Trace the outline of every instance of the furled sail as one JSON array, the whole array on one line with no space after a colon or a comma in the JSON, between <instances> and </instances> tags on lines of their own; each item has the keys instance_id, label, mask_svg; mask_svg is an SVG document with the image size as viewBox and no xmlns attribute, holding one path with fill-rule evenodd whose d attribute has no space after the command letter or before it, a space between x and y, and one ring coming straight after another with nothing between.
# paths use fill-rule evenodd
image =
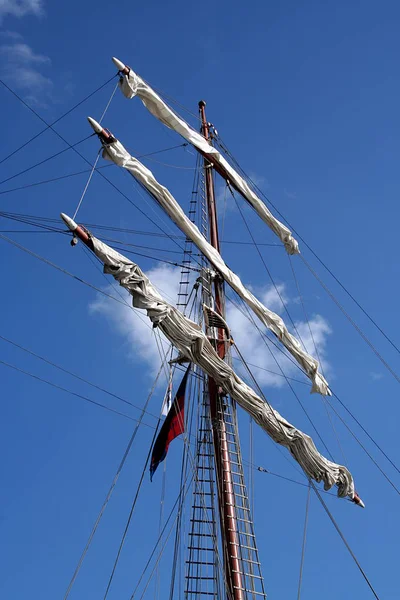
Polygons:
<instances>
[{"instance_id":1,"label":"furled sail","mask_svg":"<svg viewBox=\"0 0 400 600\"><path fill-rule=\"evenodd\" d=\"M291 231L272 215L264 203L254 192L247 183L227 161L219 151L215 148L199 133L195 130L172 110L145 81L117 59L113 59L114 63L121 72L120 87L125 97L131 98L137 95L149 111L166 126L174 130L190 143L204 156L209 160L220 175L232 185L255 210L260 217L283 242L288 253L292 255L299 254L298 243L292 236Z\"/></svg>"},{"instance_id":2,"label":"furled sail","mask_svg":"<svg viewBox=\"0 0 400 600\"><path fill-rule=\"evenodd\" d=\"M133 307L145 310L154 327L158 327L185 359L197 365L237 402L276 443L286 447L308 476L317 482L323 481L326 491L336 484L339 496L357 500L352 476L346 468L330 461L319 453L311 437L296 428L261 398L242 380L238 376L231 367L220 358L199 325L190 320L174 307L165 301L139 266L76 225L68 216L61 215L70 229L75 232L81 231L81 237L103 263L105 273L110 274L131 294Z\"/></svg>"},{"instance_id":3,"label":"furled sail","mask_svg":"<svg viewBox=\"0 0 400 600\"><path fill-rule=\"evenodd\" d=\"M327 395L331 394L326 380L318 371L318 361L304 350L298 340L290 333L281 317L264 306L243 284L238 276L228 268L218 251L212 245L208 243L195 224L191 222L170 192L156 180L151 171L135 158L131 156L121 143L104 130L93 119L89 118L90 123L101 139L104 147L103 157L128 170L134 178L142 184L186 236L191 239L203 254L231 287L247 304L254 312L266 327L270 329L302 367L312 382L312 391Z\"/></svg>"}]
</instances>

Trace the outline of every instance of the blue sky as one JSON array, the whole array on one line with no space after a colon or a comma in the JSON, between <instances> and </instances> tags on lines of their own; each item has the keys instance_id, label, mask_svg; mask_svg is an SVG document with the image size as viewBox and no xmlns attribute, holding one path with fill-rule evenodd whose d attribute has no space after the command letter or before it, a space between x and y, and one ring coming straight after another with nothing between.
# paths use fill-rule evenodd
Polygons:
<instances>
[{"instance_id":1,"label":"blue sky","mask_svg":"<svg viewBox=\"0 0 400 600\"><path fill-rule=\"evenodd\" d=\"M156 87L196 113L198 99L206 98L208 115L235 156L294 227L395 341L400 339L398 316L398 147L400 87L398 73L400 7L394 2L228 2L222 0L204 15L199 4L178 1L146 3L118 2L51 3L39 0L0 0L0 76L49 122L58 117L113 75L112 55L120 57ZM1 599L16 600L29 593L44 600L62 597L131 433L133 423L1 365L1 479L0 524L2 555ZM142 407L148 392L157 355L136 318L105 302L95 292L0 240L3 285L0 334ZM308 312L316 328L332 387L398 465L399 461L397 383L301 263L293 259ZM398 496L339 422L335 422L342 448L367 508L363 512L346 502L327 497L329 506L381 598L388 600L398 597L397 569L399 548ZM269 598L296 598L306 496L306 489L266 474L254 472L256 531ZM373 597L317 500L312 498L302 597L346 598ZM152 434L152 428L142 427L107 511L70 598L102 597ZM162 476L151 485L147 477L109 598L129 598L157 535ZM104 122L134 153L143 154L178 144L182 141L150 117L138 99L128 102L117 92ZM1 210L56 218L60 212L74 213L87 177L83 175L1 195ZM95 175L80 210L78 220L156 232L153 226L99 177ZM79 247L72 250L66 238L54 234L14 233L9 236L102 289L108 284ZM140 413L75 380L0 340L0 359L136 418ZM187 209L193 177L194 155L180 148L145 162ZM44 128L41 122L2 87L2 158ZM225 260L254 290L280 309L270 289L270 280L254 249L224 244ZM66 148L53 132L49 131L0 166L1 181ZM91 134L85 116L100 117L112 91L112 82L55 127L72 144ZM302 245L304 254L395 371L399 370L399 357ZM289 262L281 248L265 247L263 254L296 322L304 320ZM0 186L1 191L85 169L84 161L70 151ZM311 434L308 422L290 391L280 380L255 370L271 403L296 425ZM301 478L261 431L255 437L254 462L287 477ZM295 388L338 460L343 460L320 398L309 395L307 386L298 383ZM250 361L270 368L270 359L256 338L253 345L241 320L231 309L232 330ZM182 444L175 441L170 450L167 473L169 508L175 502ZM225 215L225 240L249 239L236 208L229 206ZM175 275L148 258L137 259L171 295ZM109 178L148 213L148 206L125 174L113 170ZM257 240L273 244L277 239L250 211L245 212ZM400 478L352 422L347 421L397 486ZM169 240L124 235L124 241L174 250ZM98 150L97 139L89 139L78 148L92 162ZM248 459L248 417L240 413L244 459ZM161 387L149 405L152 413L158 414L163 394ZM1 218L1 231L22 228L17 224ZM161 566L162 583L166 585L170 566L167 559ZM151 217L167 221L157 210Z\"/></svg>"}]
</instances>

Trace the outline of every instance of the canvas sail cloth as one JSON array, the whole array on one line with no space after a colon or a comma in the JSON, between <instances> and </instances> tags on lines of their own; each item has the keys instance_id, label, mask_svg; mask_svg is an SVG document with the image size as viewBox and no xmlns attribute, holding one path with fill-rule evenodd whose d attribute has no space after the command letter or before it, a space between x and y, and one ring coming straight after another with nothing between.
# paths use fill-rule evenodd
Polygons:
<instances>
[{"instance_id":1,"label":"canvas sail cloth","mask_svg":"<svg viewBox=\"0 0 400 600\"><path fill-rule=\"evenodd\" d=\"M217 149L210 145L202 135L193 129L164 102L149 85L130 69L128 74L121 74L120 87L124 95L129 99L137 95L149 111L166 126L178 133L191 144L212 163L220 175L232 185L255 210L260 217L284 243L286 250L290 255L299 254L298 243L292 236L291 231L272 215L264 203L254 192L246 182L226 160Z\"/></svg>"},{"instance_id":2,"label":"canvas sail cloth","mask_svg":"<svg viewBox=\"0 0 400 600\"><path fill-rule=\"evenodd\" d=\"M308 476L317 482L323 481L326 491L336 484L339 496L354 498L354 483L350 472L343 466L331 462L319 453L312 439L284 419L281 415L262 399L219 357L199 325L193 322L164 300L138 265L111 248L96 238L91 236L88 244L104 265L104 272L111 275L131 294L133 307L145 310L154 327L158 328L186 360L197 365L240 405L275 442L287 448Z\"/></svg>"},{"instance_id":3,"label":"canvas sail cloth","mask_svg":"<svg viewBox=\"0 0 400 600\"><path fill-rule=\"evenodd\" d=\"M264 306L243 284L238 276L228 268L218 251L209 243L200 232L196 225L191 222L170 192L156 180L151 171L129 153L120 142L113 138L113 142L104 144L103 157L128 170L135 179L143 185L179 228L198 248L236 293L245 301L266 327L270 329L302 367L312 382L311 392L317 392L323 395L331 395L327 381L318 371L318 361L304 350L299 342L288 330L282 318Z\"/></svg>"}]
</instances>

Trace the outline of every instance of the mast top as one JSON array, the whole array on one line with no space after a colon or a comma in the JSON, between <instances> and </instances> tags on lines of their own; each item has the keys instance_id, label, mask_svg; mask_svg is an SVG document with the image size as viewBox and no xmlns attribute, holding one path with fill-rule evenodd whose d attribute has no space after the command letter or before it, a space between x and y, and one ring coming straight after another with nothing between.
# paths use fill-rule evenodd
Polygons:
<instances>
[{"instance_id":1,"label":"mast top","mask_svg":"<svg viewBox=\"0 0 400 600\"><path fill-rule=\"evenodd\" d=\"M205 107L206 105L206 104L205 100L200 100L198 104L200 109Z\"/></svg>"}]
</instances>

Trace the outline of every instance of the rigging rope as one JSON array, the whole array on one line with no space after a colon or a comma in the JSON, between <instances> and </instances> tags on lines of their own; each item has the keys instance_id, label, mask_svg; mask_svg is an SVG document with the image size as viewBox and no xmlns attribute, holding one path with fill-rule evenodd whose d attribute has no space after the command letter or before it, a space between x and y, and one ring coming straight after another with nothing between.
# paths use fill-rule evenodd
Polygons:
<instances>
[{"instance_id":1,"label":"rigging rope","mask_svg":"<svg viewBox=\"0 0 400 600\"><path fill-rule=\"evenodd\" d=\"M271 344L297 368L303 373L302 369L298 365L289 355L286 355L282 348L279 346L272 340L267 337L257 325L252 317L247 314L242 309L233 299L226 295L227 299L252 323L257 330L266 345ZM331 390L333 395L352 418L377 448L396 470L400 474L400 470L397 466L387 454L368 432L366 429L338 396L333 389ZM381 470L381 469L361 443L360 444L361 448L365 451L374 464ZM358 438L352 434L355 439L358 443ZM387 478L387 474L383 475ZM392 481L390 485L394 485ZM331 404L330 407L334 410ZM351 429L349 429L350 433Z\"/></svg>"},{"instance_id":2,"label":"rigging rope","mask_svg":"<svg viewBox=\"0 0 400 600\"><path fill-rule=\"evenodd\" d=\"M6 86L14 95L21 102L36 116L64 142L70 148L88 164L92 167L93 165L73 146L50 124L34 109L15 92L8 86ZM97 173L104 179L121 195L144 216L171 239L173 240L176 245L182 249L178 242L164 231L161 226L156 223L153 219L132 200L125 194L109 179L101 172L97 169ZM97 134L91 134L91 137Z\"/></svg>"},{"instance_id":3,"label":"rigging rope","mask_svg":"<svg viewBox=\"0 0 400 600\"><path fill-rule=\"evenodd\" d=\"M40 161L13 175L8 177L0 182L0 186L1 185L21 175L26 173L35 168L44 164L52 159L57 157L71 149L75 150L76 146L77 146L91 138L95 134L91 134L77 142L71 145L69 143L68 147Z\"/></svg>"},{"instance_id":4,"label":"rigging rope","mask_svg":"<svg viewBox=\"0 0 400 600\"><path fill-rule=\"evenodd\" d=\"M101 387L66 369L44 357L15 342L4 336L0 333L0 339L29 354L51 366L55 368L96 389L138 410L142 410L142 408L125 399L120 396L113 393ZM153 417L153 418L158 419L156 415L147 411L146 414Z\"/></svg>"},{"instance_id":5,"label":"rigging rope","mask_svg":"<svg viewBox=\"0 0 400 600\"><path fill-rule=\"evenodd\" d=\"M311 485L318 498L331 521L342 540L347 549L352 557L359 570L369 587L376 599L376 600L380 600L378 595L367 576L365 572L362 568L359 562L346 539L343 534L333 516L323 499L314 483L310 480Z\"/></svg>"},{"instance_id":6,"label":"rigging rope","mask_svg":"<svg viewBox=\"0 0 400 600\"><path fill-rule=\"evenodd\" d=\"M78 575L90 546L101 520L110 499L115 488L124 465L128 457L131 448L144 416L147 408L156 386L161 372L161 366L146 401L143 407L141 416L131 436L115 475L92 529L83 551L68 586L63 600L67 600L73 585Z\"/></svg>"},{"instance_id":7,"label":"rigging rope","mask_svg":"<svg viewBox=\"0 0 400 600\"><path fill-rule=\"evenodd\" d=\"M311 485L309 480L307 496L306 505L303 536L302 548L300 566L299 578L298 589L297 600L300 600L301 596L301 592L303 573L305 555L306 543L308 520L310 500Z\"/></svg>"},{"instance_id":8,"label":"rigging rope","mask_svg":"<svg viewBox=\"0 0 400 600\"><path fill-rule=\"evenodd\" d=\"M114 75L100 86L84 98L50 124L48 125L42 130L1 160L0 161L0 165L43 134L50 128L51 128L65 117L71 113L77 108L102 89L115 79L116 75ZM0 80L1 84L30 110L37 116L40 116L34 112L31 107L2 80Z\"/></svg>"},{"instance_id":9,"label":"rigging rope","mask_svg":"<svg viewBox=\"0 0 400 600\"><path fill-rule=\"evenodd\" d=\"M119 560L132 518L133 514L142 485L147 468L151 455L154 442L157 436L160 419L158 423L157 427L154 433L147 455L142 472L135 494L130 511L116 556L106 589L103 600L106 600L112 583Z\"/></svg>"},{"instance_id":10,"label":"rigging rope","mask_svg":"<svg viewBox=\"0 0 400 600\"><path fill-rule=\"evenodd\" d=\"M252 185L257 192L262 195L265 200L287 224L318 261L327 271L370 321L400 355L400 349L379 325L373 317L367 312L346 287L304 239L283 215L273 203L257 185L246 173L240 166L229 150L227 149L225 144L223 145L219 142L220 147L231 159L242 174ZM300 257L304 260L301 254Z\"/></svg>"},{"instance_id":11,"label":"rigging rope","mask_svg":"<svg viewBox=\"0 0 400 600\"><path fill-rule=\"evenodd\" d=\"M310 271L321 285L340 310L345 316L363 339L375 354L385 367L392 375L399 384L400 382L400 377L391 367L376 348L374 345L355 322L336 298L331 291L321 279L315 271L302 255L300 255L303 262Z\"/></svg>"},{"instance_id":12,"label":"rigging rope","mask_svg":"<svg viewBox=\"0 0 400 600\"><path fill-rule=\"evenodd\" d=\"M297 290L300 300L303 311L304 317L307 324L310 336L314 347L315 353L319 363L321 370L322 375L325 377L325 375L322 361L311 326L307 311L306 310L304 299L300 289L300 285L296 274L293 262L290 255L287 255ZM328 405L326 401L325 402L325 397L321 396L322 401L332 429L338 445L340 453L341 453L345 466L348 467L348 462L346 457L336 429L330 413L328 409Z\"/></svg>"},{"instance_id":13,"label":"rigging rope","mask_svg":"<svg viewBox=\"0 0 400 600\"><path fill-rule=\"evenodd\" d=\"M97 164L99 160L101 152L101 150L99 150L91 171L79 201L76 209L72 218L75 220L83 200L88 188L95 170L96 170Z\"/></svg>"},{"instance_id":14,"label":"rigging rope","mask_svg":"<svg viewBox=\"0 0 400 600\"><path fill-rule=\"evenodd\" d=\"M84 400L87 402L102 408L108 411L118 415L124 417L129 420L137 422L137 419L133 418L126 414L111 408L89 398L88 397L63 387L31 373L7 362L0 359L0 364L8 367L18 372L26 375L30 377L48 385L56 389L60 390L76 397ZM154 427L146 424L150 428L154 429Z\"/></svg>"}]
</instances>

